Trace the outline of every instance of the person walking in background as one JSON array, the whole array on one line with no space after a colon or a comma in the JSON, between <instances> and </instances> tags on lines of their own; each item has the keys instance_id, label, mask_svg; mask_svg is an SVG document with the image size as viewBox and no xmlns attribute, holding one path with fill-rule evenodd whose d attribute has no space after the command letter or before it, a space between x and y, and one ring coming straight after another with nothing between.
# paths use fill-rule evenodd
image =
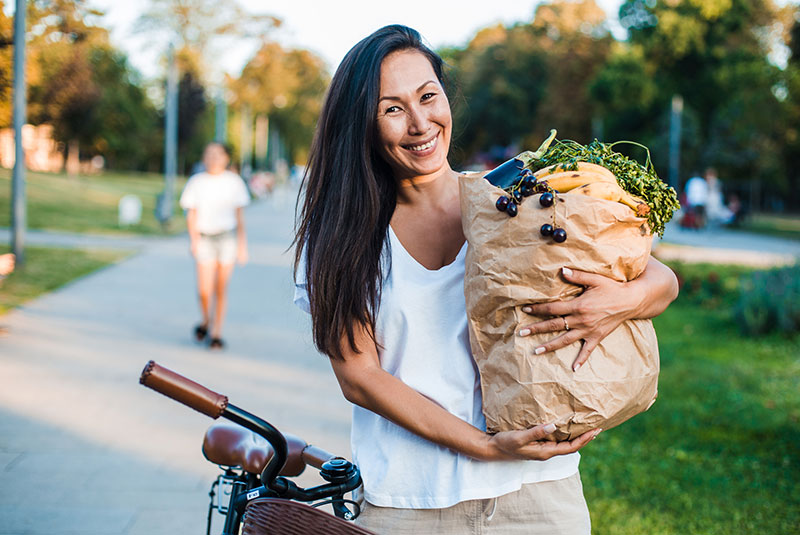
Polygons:
<instances>
[{"instance_id":1,"label":"person walking in background","mask_svg":"<svg viewBox=\"0 0 800 535\"><path fill-rule=\"evenodd\" d=\"M0 285L3 279L10 274L14 270L15 266L15 255L12 253L8 253L0 255Z\"/></svg>"},{"instance_id":2,"label":"person walking in background","mask_svg":"<svg viewBox=\"0 0 800 535\"><path fill-rule=\"evenodd\" d=\"M228 170L230 154L227 148L219 143L209 143L203 152L203 163L205 170L190 177L180 198L180 205L185 210L192 255L196 261L197 283L202 320L194 329L194 335L197 341L201 342L209 338L209 348L220 349L225 345L222 338L222 329L227 303L227 285L236 262L243 264L247 262L248 254L243 209L250 201L250 195L241 177ZM214 297L213 319L211 315L211 302Z\"/></svg>"}]
</instances>

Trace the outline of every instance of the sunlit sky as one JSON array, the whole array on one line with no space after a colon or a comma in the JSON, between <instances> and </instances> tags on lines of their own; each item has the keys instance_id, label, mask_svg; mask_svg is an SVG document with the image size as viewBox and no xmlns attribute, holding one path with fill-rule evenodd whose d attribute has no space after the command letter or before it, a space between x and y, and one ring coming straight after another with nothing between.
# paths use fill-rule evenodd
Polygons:
<instances>
[{"instance_id":1,"label":"sunlit sky","mask_svg":"<svg viewBox=\"0 0 800 535\"><path fill-rule=\"evenodd\" d=\"M499 22L509 24L514 22L531 20L536 5L541 2L533 0L428 0L424 2L408 2L369 0L240 0L240 4L252 13L269 14L283 19L284 24L273 36L280 44L311 49L322 57L333 71L348 50L358 41L376 29L386 24L401 23L417 29L434 47L465 44L478 29ZM166 41L160 42L151 35L146 36L136 35L133 31L133 23L146 8L148 0L91 0L89 4L107 12L102 25L111 29L111 37L114 44L127 52L132 64L148 79L160 76L163 68L159 58L163 57ZM218 52L214 62L217 69L236 75L256 50L257 43L225 43L223 54ZM597 0L606 11L614 24L621 0Z\"/></svg>"}]
</instances>

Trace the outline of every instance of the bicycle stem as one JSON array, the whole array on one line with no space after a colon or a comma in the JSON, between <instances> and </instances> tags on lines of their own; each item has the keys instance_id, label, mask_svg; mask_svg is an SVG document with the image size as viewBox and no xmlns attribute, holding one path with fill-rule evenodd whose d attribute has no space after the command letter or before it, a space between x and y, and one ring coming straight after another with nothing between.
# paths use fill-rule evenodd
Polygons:
<instances>
[{"instance_id":1,"label":"bicycle stem","mask_svg":"<svg viewBox=\"0 0 800 535\"><path fill-rule=\"evenodd\" d=\"M272 446L274 450L274 454L269 461L262 472L261 476L261 480L264 485L271 487L273 482L280 472L286 462L288 454L288 449L286 439L274 426L262 419L232 404L228 404L226 408L222 411L221 416L250 430L258 434L267 440Z\"/></svg>"}]
</instances>

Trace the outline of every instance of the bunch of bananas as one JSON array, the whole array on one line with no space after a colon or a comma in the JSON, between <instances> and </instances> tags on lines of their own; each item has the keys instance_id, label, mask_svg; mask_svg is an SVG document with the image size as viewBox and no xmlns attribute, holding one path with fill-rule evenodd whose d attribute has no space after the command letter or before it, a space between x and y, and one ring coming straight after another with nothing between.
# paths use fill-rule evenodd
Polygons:
<instances>
[{"instance_id":1,"label":"bunch of bananas","mask_svg":"<svg viewBox=\"0 0 800 535\"><path fill-rule=\"evenodd\" d=\"M628 206L640 217L646 217L651 208L642 200L628 193L619 185L615 176L610 170L600 165L587 162L577 162L577 170L559 170L560 164L553 165L539 170L533 174L539 186L563 194L569 193L587 195L592 197L621 203Z\"/></svg>"}]
</instances>

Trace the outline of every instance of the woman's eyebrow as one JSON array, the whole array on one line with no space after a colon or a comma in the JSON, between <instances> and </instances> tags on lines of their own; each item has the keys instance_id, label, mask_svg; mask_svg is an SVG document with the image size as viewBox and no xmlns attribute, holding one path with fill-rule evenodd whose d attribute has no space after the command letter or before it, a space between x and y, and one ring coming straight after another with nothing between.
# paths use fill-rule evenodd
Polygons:
<instances>
[{"instance_id":1,"label":"woman's eyebrow","mask_svg":"<svg viewBox=\"0 0 800 535\"><path fill-rule=\"evenodd\" d=\"M428 80L418 87L415 92L419 92L420 91L428 85L432 83L437 83L436 80ZM379 102L380 102L384 100L393 100L398 101L402 99L400 97L392 96L383 96L379 98Z\"/></svg>"}]
</instances>

